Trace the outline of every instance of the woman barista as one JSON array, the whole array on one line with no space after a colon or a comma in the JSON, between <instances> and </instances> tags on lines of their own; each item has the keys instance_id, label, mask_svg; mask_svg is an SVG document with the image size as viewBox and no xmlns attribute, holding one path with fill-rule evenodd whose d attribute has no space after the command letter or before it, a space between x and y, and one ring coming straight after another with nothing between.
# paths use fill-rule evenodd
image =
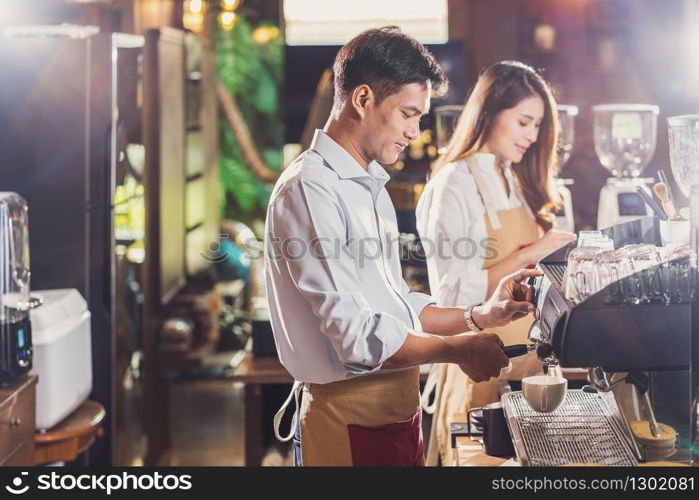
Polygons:
<instances>
[{"instance_id":1,"label":"woman barista","mask_svg":"<svg viewBox=\"0 0 699 500\"><path fill-rule=\"evenodd\" d=\"M506 61L492 65L482 73L468 99L444 154L438 159L432 176L417 205L417 226L421 239L438 244L427 260L431 293L440 306L477 304L489 297L502 277L520 268L534 265L542 258L571 241L575 235L553 229L551 209L557 204L553 175L555 166L558 127L553 96L546 82L531 67L518 62ZM439 365L433 423L427 462L436 463L437 445L443 463L448 463L448 423L454 415L498 400L498 380L475 384L455 366ZM526 342L532 320L530 316L494 330L506 345ZM542 367L533 353L513 361L513 368L506 379L515 380L539 372Z\"/></svg>"}]
</instances>

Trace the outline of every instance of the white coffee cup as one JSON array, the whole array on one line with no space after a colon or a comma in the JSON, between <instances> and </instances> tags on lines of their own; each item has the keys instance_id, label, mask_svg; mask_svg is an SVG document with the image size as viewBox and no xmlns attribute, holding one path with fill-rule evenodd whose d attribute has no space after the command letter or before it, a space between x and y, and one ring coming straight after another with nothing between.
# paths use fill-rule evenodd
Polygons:
<instances>
[{"instance_id":1,"label":"white coffee cup","mask_svg":"<svg viewBox=\"0 0 699 500\"><path fill-rule=\"evenodd\" d=\"M674 244L689 244L690 240L690 220L665 221L661 220L659 223L661 241L663 245Z\"/></svg>"},{"instance_id":2,"label":"white coffee cup","mask_svg":"<svg viewBox=\"0 0 699 500\"><path fill-rule=\"evenodd\" d=\"M539 375L522 378L522 390L523 396L531 408L538 413L548 413L556 410L564 401L567 389L567 379L560 377Z\"/></svg>"}]
</instances>

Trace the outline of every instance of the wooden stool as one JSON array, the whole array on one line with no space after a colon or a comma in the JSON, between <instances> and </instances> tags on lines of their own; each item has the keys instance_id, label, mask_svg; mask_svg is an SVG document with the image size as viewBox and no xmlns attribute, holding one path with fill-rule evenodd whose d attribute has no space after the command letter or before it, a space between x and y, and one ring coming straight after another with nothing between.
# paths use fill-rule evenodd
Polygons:
<instances>
[{"instance_id":1,"label":"wooden stool","mask_svg":"<svg viewBox=\"0 0 699 500\"><path fill-rule=\"evenodd\" d=\"M45 433L36 433L34 438L35 444L35 465L61 461L66 462L75 460L79 454L86 450L95 442L96 438L102 436L104 432L100 426L105 416L105 411L102 405L94 401L86 400L71 414Z\"/></svg>"}]
</instances>

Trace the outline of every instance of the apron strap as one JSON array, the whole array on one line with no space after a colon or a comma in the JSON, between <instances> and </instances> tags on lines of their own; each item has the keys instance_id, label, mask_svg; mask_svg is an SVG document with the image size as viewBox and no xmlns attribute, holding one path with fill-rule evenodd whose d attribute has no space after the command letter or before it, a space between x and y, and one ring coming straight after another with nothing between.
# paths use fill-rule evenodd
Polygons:
<instances>
[{"instance_id":1,"label":"apron strap","mask_svg":"<svg viewBox=\"0 0 699 500\"><path fill-rule=\"evenodd\" d=\"M303 387L303 382L295 381L286 400L274 416L273 423L275 437L282 442L287 442L291 440L295 434L297 423L299 408L299 394ZM281 421L286 412L287 408L290 404L293 397L295 406L291 424L291 429L288 435L284 437L280 435L280 427Z\"/></svg>"},{"instance_id":2,"label":"apron strap","mask_svg":"<svg viewBox=\"0 0 699 500\"><path fill-rule=\"evenodd\" d=\"M431 366L420 400L423 411L428 414L434 414L437 404L437 399L436 395L431 405L429 402L431 395L435 392L439 378L440 368L440 364L435 363Z\"/></svg>"},{"instance_id":3,"label":"apron strap","mask_svg":"<svg viewBox=\"0 0 699 500\"><path fill-rule=\"evenodd\" d=\"M468 168L472 175L482 199L490 223L493 230L499 230L502 226L493 201L489 191L484 181L475 159L472 155L467 161Z\"/></svg>"}]
</instances>

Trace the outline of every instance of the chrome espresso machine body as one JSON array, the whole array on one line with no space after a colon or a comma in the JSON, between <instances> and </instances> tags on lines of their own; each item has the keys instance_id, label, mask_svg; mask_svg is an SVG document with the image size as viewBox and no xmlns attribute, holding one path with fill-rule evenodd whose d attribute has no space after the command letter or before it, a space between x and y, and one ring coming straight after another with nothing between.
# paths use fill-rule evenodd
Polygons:
<instances>
[{"instance_id":1,"label":"chrome espresso machine body","mask_svg":"<svg viewBox=\"0 0 699 500\"><path fill-rule=\"evenodd\" d=\"M692 460L690 441L693 431L689 414L693 411L690 384L692 321L692 300L626 304L617 291L633 285L639 277L635 274L622 279L577 303L566 299L565 284L567 257L574 243L543 259L539 264L544 275L535 280L536 302L535 322L529 334L546 371L550 366L588 368L590 384L576 396L605 399L604 408L614 407L609 414L617 421L612 423L624 447L639 460L657 460L659 448L647 448L653 437L644 442L630 430L643 421L651 436L660 437L659 421L676 431L676 438L672 444L672 450L662 449L664 460L687 462ZM660 246L660 232L658 218L647 217L609 227L602 232L613 240L615 248L642 243L648 243ZM588 439L584 426L574 431L580 434L579 439ZM510 419L510 428L516 441L522 434L514 429ZM633 465L633 460L621 465ZM695 267L690 271L695 277Z\"/></svg>"},{"instance_id":2,"label":"chrome espresso machine body","mask_svg":"<svg viewBox=\"0 0 699 500\"><path fill-rule=\"evenodd\" d=\"M576 305L565 297L564 288L567 255L574 243L548 256L539 263L544 275L536 282L537 295L536 326L530 333L530 340L540 345L538 350L544 361L551 355L550 362L565 367L600 367L609 372L684 370L689 368L690 356L688 350L691 327L691 303L673 304L650 303L631 305L619 304L607 287ZM658 222L653 216L609 227L601 232L613 240L616 248L639 243L661 244ZM618 281L622 284L636 279L633 275Z\"/></svg>"}]
</instances>

